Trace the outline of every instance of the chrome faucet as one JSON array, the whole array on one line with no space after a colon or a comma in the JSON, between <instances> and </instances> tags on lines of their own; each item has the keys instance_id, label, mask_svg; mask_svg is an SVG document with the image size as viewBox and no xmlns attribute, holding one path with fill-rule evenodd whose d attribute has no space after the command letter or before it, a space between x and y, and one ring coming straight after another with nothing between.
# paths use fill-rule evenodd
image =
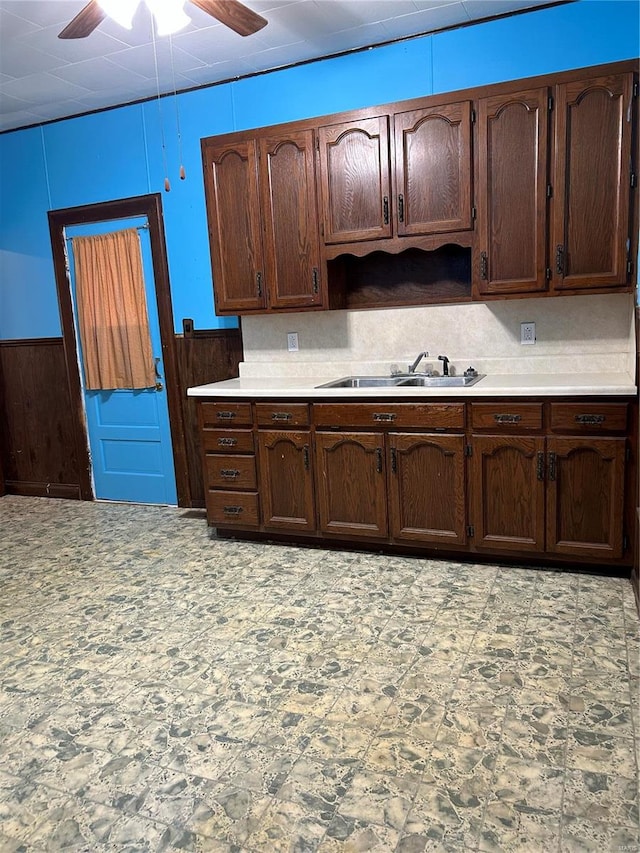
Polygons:
<instances>
[{"instance_id":1,"label":"chrome faucet","mask_svg":"<svg viewBox=\"0 0 640 853\"><path fill-rule=\"evenodd\" d=\"M423 357L429 356L429 353L426 351L420 353L412 364L408 367L408 372L411 373L415 372L416 369Z\"/></svg>"}]
</instances>

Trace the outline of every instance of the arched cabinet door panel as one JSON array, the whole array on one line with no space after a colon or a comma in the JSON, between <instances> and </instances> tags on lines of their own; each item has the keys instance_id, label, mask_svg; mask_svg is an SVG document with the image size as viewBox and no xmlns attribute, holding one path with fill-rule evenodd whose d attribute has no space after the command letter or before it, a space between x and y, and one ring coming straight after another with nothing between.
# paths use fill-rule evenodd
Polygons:
<instances>
[{"instance_id":1,"label":"arched cabinet door panel","mask_svg":"<svg viewBox=\"0 0 640 853\"><path fill-rule=\"evenodd\" d=\"M260 489L263 526L268 528L309 531L316 530L311 447L311 436L309 431L268 431L258 430Z\"/></svg>"},{"instance_id":2,"label":"arched cabinet door panel","mask_svg":"<svg viewBox=\"0 0 640 853\"><path fill-rule=\"evenodd\" d=\"M626 285L630 277L627 271L630 206L630 167L631 157L633 78L632 73L595 78L557 86L554 193L553 197L552 256L553 284L556 291L620 286Z\"/></svg>"}]
</instances>

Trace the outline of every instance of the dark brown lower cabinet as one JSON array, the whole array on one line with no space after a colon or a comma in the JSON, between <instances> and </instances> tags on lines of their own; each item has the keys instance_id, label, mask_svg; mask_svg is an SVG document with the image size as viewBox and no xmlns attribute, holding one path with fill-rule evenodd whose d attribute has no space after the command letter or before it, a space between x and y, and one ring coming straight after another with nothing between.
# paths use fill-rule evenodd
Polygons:
<instances>
[{"instance_id":1,"label":"dark brown lower cabinet","mask_svg":"<svg viewBox=\"0 0 640 853\"><path fill-rule=\"evenodd\" d=\"M389 501L391 536L398 540L461 545L466 543L465 526L466 517L464 435L399 434L391 433L388 437L390 462Z\"/></svg>"},{"instance_id":2,"label":"dark brown lower cabinet","mask_svg":"<svg viewBox=\"0 0 640 853\"><path fill-rule=\"evenodd\" d=\"M547 533L546 550L553 553L600 558L620 558L623 553L624 484L626 440L622 438L599 438L553 437L547 440Z\"/></svg>"},{"instance_id":3,"label":"dark brown lower cabinet","mask_svg":"<svg viewBox=\"0 0 640 853\"><path fill-rule=\"evenodd\" d=\"M268 528L310 531L316 530L314 490L311 462L311 437L309 431L259 430L258 435L259 461L259 484L261 499L263 525Z\"/></svg>"},{"instance_id":4,"label":"dark brown lower cabinet","mask_svg":"<svg viewBox=\"0 0 640 853\"><path fill-rule=\"evenodd\" d=\"M384 434L360 432L320 432L316 433L316 468L318 485L317 489L320 530L329 533L387 538L388 532L384 448Z\"/></svg>"},{"instance_id":5,"label":"dark brown lower cabinet","mask_svg":"<svg viewBox=\"0 0 640 853\"><path fill-rule=\"evenodd\" d=\"M472 440L471 475L472 509L471 516L474 530L473 542L478 548L544 552L545 487L544 478L544 438L518 435L481 436L473 435Z\"/></svg>"},{"instance_id":6,"label":"dark brown lower cabinet","mask_svg":"<svg viewBox=\"0 0 640 853\"><path fill-rule=\"evenodd\" d=\"M526 551L606 559L622 558L624 547L624 492L626 439L622 438L498 436L472 436L472 514L475 546L481 548Z\"/></svg>"}]
</instances>

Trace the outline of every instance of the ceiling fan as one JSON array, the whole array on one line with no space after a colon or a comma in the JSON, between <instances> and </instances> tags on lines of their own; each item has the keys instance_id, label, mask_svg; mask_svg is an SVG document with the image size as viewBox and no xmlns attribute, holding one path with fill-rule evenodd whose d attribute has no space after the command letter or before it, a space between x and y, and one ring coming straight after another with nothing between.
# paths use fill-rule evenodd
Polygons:
<instances>
[{"instance_id":1,"label":"ceiling fan","mask_svg":"<svg viewBox=\"0 0 640 853\"><path fill-rule=\"evenodd\" d=\"M214 18L232 29L241 36L248 36L262 29L269 22L261 16L237 0L189 0L196 6ZM90 35L106 17L107 13L102 7L99 0L90 0L59 34L57 38L66 39L77 39L84 38Z\"/></svg>"}]
</instances>

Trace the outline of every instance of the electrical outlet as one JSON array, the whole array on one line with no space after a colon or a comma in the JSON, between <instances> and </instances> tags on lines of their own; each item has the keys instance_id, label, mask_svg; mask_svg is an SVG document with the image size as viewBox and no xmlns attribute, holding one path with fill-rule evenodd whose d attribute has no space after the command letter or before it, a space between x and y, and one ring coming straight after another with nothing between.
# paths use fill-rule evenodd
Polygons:
<instances>
[{"instance_id":1,"label":"electrical outlet","mask_svg":"<svg viewBox=\"0 0 640 853\"><path fill-rule=\"evenodd\" d=\"M296 352L299 350L298 333L292 332L287 334L287 347L289 352Z\"/></svg>"},{"instance_id":2,"label":"electrical outlet","mask_svg":"<svg viewBox=\"0 0 640 853\"><path fill-rule=\"evenodd\" d=\"M521 325L521 337L520 341L521 345L535 345L536 341L536 337L535 322L523 322Z\"/></svg>"}]
</instances>

